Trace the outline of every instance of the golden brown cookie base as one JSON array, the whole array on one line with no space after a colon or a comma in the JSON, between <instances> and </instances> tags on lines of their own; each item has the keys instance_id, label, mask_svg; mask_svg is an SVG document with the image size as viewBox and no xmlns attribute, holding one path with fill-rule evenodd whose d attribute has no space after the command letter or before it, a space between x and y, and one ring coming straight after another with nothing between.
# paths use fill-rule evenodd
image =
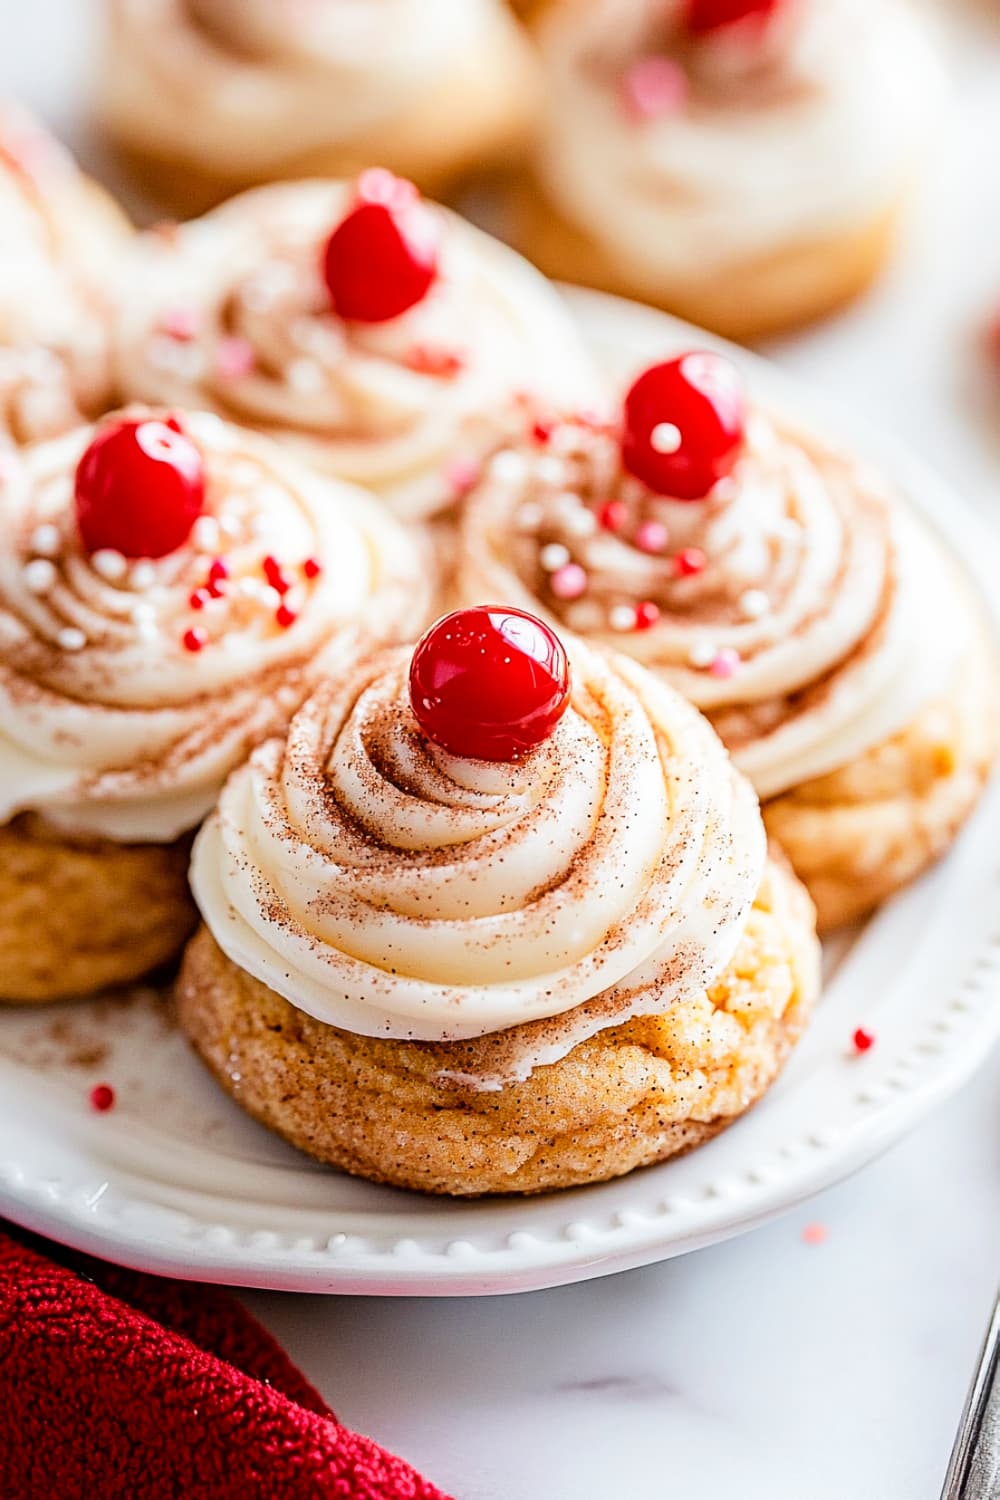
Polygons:
<instances>
[{"instance_id":1,"label":"golden brown cookie base","mask_svg":"<svg viewBox=\"0 0 1000 1500\"><path fill-rule=\"evenodd\" d=\"M528 1193L603 1180L690 1149L714 1135L753 1104L772 1083L807 1020L820 983L811 903L785 865L772 861L734 960L708 993L665 1014L630 1021L577 1045L566 1057L497 1092L479 1092L439 1079L442 1070L462 1065L458 1047L364 1038L315 1021L229 961L203 927L187 949L178 986L180 1024L220 1082L249 1113L304 1151L347 1172L381 1182L442 1194Z\"/></svg>"},{"instance_id":2,"label":"golden brown cookie base","mask_svg":"<svg viewBox=\"0 0 1000 1500\"><path fill-rule=\"evenodd\" d=\"M764 804L763 813L770 835L779 841L816 903L820 930L829 930L866 914L919 874L946 850L979 799L998 749L997 661L991 644L984 638L947 697L928 706L907 728L845 768L806 783Z\"/></svg>"},{"instance_id":3,"label":"golden brown cookie base","mask_svg":"<svg viewBox=\"0 0 1000 1500\"><path fill-rule=\"evenodd\" d=\"M737 261L706 278L640 280L610 258L605 249L562 217L534 184L522 183L512 198L513 243L547 275L647 303L729 338L749 341L824 317L861 294L878 274L891 250L902 211L903 193L866 224L823 241L794 244L769 256ZM670 233L666 216L664 233Z\"/></svg>"},{"instance_id":4,"label":"golden brown cookie base","mask_svg":"<svg viewBox=\"0 0 1000 1500\"><path fill-rule=\"evenodd\" d=\"M0 1001L45 1001L78 996L110 986L137 980L178 953L198 917L186 885L190 839L163 845L124 845L96 839L71 843L27 814L0 828Z\"/></svg>"},{"instance_id":5,"label":"golden brown cookie base","mask_svg":"<svg viewBox=\"0 0 1000 1500\"><path fill-rule=\"evenodd\" d=\"M378 130L370 130L354 141L333 142L327 147L292 154L277 163L270 160L258 170L237 170L230 174L208 169L197 155L197 131L188 136L192 156L157 147L146 138L142 121L119 118L111 105L105 110L105 124L122 159L143 190L181 219L203 213L236 193L270 181L322 177L349 178L370 165L380 165L416 182L427 196L445 198L457 190L467 177L492 164L508 167L526 150L535 119L539 85L534 56L515 24L500 11L496 30L475 57L463 59L462 67Z\"/></svg>"}]
</instances>

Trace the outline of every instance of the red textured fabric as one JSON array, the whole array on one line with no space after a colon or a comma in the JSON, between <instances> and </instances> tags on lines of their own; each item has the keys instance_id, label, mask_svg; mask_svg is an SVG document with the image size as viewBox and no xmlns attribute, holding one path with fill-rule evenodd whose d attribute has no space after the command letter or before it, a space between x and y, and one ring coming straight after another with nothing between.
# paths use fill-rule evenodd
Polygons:
<instances>
[{"instance_id":1,"label":"red textured fabric","mask_svg":"<svg viewBox=\"0 0 1000 1500\"><path fill-rule=\"evenodd\" d=\"M221 1290L125 1271L9 1229L0 1233L0 1495L6 1500L201 1500L448 1500L442 1492L371 1440L346 1429L265 1330L234 1298Z\"/></svg>"}]
</instances>

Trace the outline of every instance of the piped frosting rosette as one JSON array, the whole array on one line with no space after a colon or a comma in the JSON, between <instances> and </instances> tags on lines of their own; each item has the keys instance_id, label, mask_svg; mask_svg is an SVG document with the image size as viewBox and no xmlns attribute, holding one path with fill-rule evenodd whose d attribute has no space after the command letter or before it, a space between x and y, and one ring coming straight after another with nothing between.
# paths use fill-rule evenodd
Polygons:
<instances>
[{"instance_id":1,"label":"piped frosting rosette","mask_svg":"<svg viewBox=\"0 0 1000 1500\"><path fill-rule=\"evenodd\" d=\"M474 1088L494 1089L566 1054L577 1042L633 1015L657 1013L706 987L731 958L763 873L765 841L755 799L705 720L665 685L623 657L579 646L572 649L574 686L568 707L550 736L513 763L464 758L439 747L418 726L407 693L408 651L385 651L322 685L294 719L287 739L269 742L233 777L196 843L191 876L197 900L215 940L232 960L309 1015L360 1035L456 1042L455 1075Z\"/></svg>"},{"instance_id":2,"label":"piped frosting rosette","mask_svg":"<svg viewBox=\"0 0 1000 1500\"><path fill-rule=\"evenodd\" d=\"M819 244L879 217L903 193L934 116L933 103L942 93L939 65L924 27L907 0L771 0L771 4L717 6L696 0L571 0L551 7L539 28L547 81L547 114L536 163L545 193L561 214L588 234L636 285L659 285L665 277L703 277L745 260L770 255L792 244Z\"/></svg>"},{"instance_id":3,"label":"piped frosting rosette","mask_svg":"<svg viewBox=\"0 0 1000 1500\"><path fill-rule=\"evenodd\" d=\"M109 328L114 288L125 240L125 221L100 190L83 177L68 154L24 112L6 104L0 107L0 432L18 443L54 435L101 411L112 391Z\"/></svg>"},{"instance_id":4,"label":"piped frosting rosette","mask_svg":"<svg viewBox=\"0 0 1000 1500\"><path fill-rule=\"evenodd\" d=\"M286 455L209 415L185 415L182 432L196 447L204 468L204 505L185 540L161 557L129 558L113 548L85 546L74 505L74 472L94 433L88 428L5 458L0 486L7 538L0 550L0 819L31 810L70 834L94 834L121 841L166 841L195 826L212 805L224 777L259 740L281 730L320 672L381 640L396 638L419 625L424 604L419 562L411 541L366 493L306 473ZM145 427L162 446L164 423L153 419ZM139 508L142 494L124 497Z\"/></svg>"},{"instance_id":5,"label":"piped frosting rosette","mask_svg":"<svg viewBox=\"0 0 1000 1500\"><path fill-rule=\"evenodd\" d=\"M385 173L364 174L359 185L316 182L274 186L248 193L199 220L144 240L135 269L120 341L120 376L124 390L135 398L207 408L286 442L323 470L373 487L404 518L419 518L444 509L466 492L483 458L524 425L525 401L534 393L550 400L584 401L593 390L593 376L569 318L544 280L518 256L444 210L408 201L407 211L422 215L419 230L435 243L411 247L399 238L392 262L380 261L380 289L389 288L389 308L350 305L350 317L337 313L323 252L333 231L367 212L375 215L379 192L413 191ZM383 224L372 231L355 225L335 270L347 293L367 275L366 261L381 249Z\"/></svg>"},{"instance_id":6,"label":"piped frosting rosette","mask_svg":"<svg viewBox=\"0 0 1000 1500\"><path fill-rule=\"evenodd\" d=\"M909 723L924 704L943 694L974 633L973 614L955 569L903 503L872 473L811 434L757 407L721 437L725 460L713 471L713 447L721 438L708 417L699 437L700 408L673 405L676 391L664 396L663 422L629 435L628 403L623 427L569 420L539 427L539 439L498 455L464 508L458 589L462 598L503 597L593 641L614 644L654 671L706 712L763 798L847 764ZM625 467L628 452L639 471L678 459L704 470L704 481L683 497L656 489Z\"/></svg>"}]
</instances>

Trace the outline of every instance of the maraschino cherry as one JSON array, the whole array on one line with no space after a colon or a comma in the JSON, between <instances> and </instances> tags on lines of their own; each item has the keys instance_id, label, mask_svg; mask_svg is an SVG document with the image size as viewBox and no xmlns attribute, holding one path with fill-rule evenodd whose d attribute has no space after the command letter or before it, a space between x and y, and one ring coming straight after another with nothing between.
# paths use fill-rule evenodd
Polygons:
<instances>
[{"instance_id":1,"label":"maraschino cherry","mask_svg":"<svg viewBox=\"0 0 1000 1500\"><path fill-rule=\"evenodd\" d=\"M750 19L768 20L782 0L689 0L686 21L688 30L695 35L704 35L730 25Z\"/></svg>"},{"instance_id":2,"label":"maraschino cherry","mask_svg":"<svg viewBox=\"0 0 1000 1500\"><path fill-rule=\"evenodd\" d=\"M733 469L740 452L745 434L746 406L742 382L736 368L722 356L708 352L693 352L647 369L634 383L625 397L621 456L626 469L656 493L686 501L704 498L715 483Z\"/></svg>"},{"instance_id":3,"label":"maraschino cherry","mask_svg":"<svg viewBox=\"0 0 1000 1500\"><path fill-rule=\"evenodd\" d=\"M120 418L101 427L80 459L75 478L75 503L79 534L88 553L110 548L129 558L159 558L183 545L203 508L205 487L204 466L201 453L174 418Z\"/></svg>"},{"instance_id":4,"label":"maraschino cherry","mask_svg":"<svg viewBox=\"0 0 1000 1500\"><path fill-rule=\"evenodd\" d=\"M436 279L438 267L439 228L437 219L421 200L415 186L383 169L371 169L363 173L357 183L355 203L328 239L323 256L323 273L335 311L343 319L376 324L399 316L424 299Z\"/></svg>"},{"instance_id":5,"label":"maraschino cherry","mask_svg":"<svg viewBox=\"0 0 1000 1500\"><path fill-rule=\"evenodd\" d=\"M567 707L570 695L569 667L565 649L555 634L535 616L512 607L490 605L461 610L443 617L424 635L413 653L409 681L410 701L417 720L428 738L455 756L511 763L550 737Z\"/></svg>"}]
</instances>

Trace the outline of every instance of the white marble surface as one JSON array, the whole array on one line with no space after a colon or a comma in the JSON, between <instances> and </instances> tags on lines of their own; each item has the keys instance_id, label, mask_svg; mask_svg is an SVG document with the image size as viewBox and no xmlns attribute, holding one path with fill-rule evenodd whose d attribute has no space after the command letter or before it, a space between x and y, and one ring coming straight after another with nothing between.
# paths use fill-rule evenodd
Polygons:
<instances>
[{"instance_id":1,"label":"white marble surface","mask_svg":"<svg viewBox=\"0 0 1000 1500\"><path fill-rule=\"evenodd\" d=\"M995 1060L976 1081L881 1162L797 1213L744 1239L667 1264L571 1288L511 1298L443 1302L330 1299L254 1294L247 1299L348 1421L404 1453L463 1500L596 1500L699 1495L747 1500L935 1500L1000 1267L1000 1069ZM976 333L984 311L1000 294L1000 20L989 7L942 0L956 94L953 116L941 124L935 162L904 252L876 293L848 315L771 349L780 362L913 442L985 509L1000 515L1000 366L991 374L976 357ZM97 164L86 130L85 85L95 14L93 0L3 0L0 87L28 97ZM825 1244L804 1244L802 1227L815 1221L828 1227Z\"/></svg>"}]
</instances>

